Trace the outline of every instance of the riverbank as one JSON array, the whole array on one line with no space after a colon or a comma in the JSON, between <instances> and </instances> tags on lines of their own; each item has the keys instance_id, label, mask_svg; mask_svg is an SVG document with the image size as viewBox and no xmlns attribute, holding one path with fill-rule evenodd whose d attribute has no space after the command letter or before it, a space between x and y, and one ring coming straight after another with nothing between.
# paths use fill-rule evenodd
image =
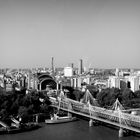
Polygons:
<instances>
[{"instance_id":1,"label":"riverbank","mask_svg":"<svg viewBox=\"0 0 140 140\"><path fill-rule=\"evenodd\" d=\"M41 127L42 126L36 123L27 123L25 124L20 125L22 126L16 127L11 126L9 127L1 127L0 131L0 135L7 134L13 134L20 133L28 131L31 131L37 129Z\"/></svg>"}]
</instances>

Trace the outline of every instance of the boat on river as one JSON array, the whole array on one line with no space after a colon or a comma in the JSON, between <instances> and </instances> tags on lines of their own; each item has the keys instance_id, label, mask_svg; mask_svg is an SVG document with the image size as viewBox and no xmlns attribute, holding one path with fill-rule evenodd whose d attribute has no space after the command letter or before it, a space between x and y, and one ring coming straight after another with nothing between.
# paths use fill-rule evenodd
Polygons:
<instances>
[{"instance_id":1,"label":"boat on river","mask_svg":"<svg viewBox=\"0 0 140 140\"><path fill-rule=\"evenodd\" d=\"M65 116L60 116L56 115L59 114L61 103L61 99L64 98L65 98L64 92L61 90L59 97L57 97L58 105L58 112L53 114L53 115L50 116L50 119L46 119L45 122L47 124L56 124L70 122L77 120L77 118L76 117L72 117L72 114L69 113L69 109L72 108L71 104L68 108L68 114ZM52 98L51 96L50 98Z\"/></svg>"},{"instance_id":2,"label":"boat on river","mask_svg":"<svg viewBox=\"0 0 140 140\"><path fill-rule=\"evenodd\" d=\"M46 119L45 122L47 124L55 124L64 123L71 122L77 120L77 118L75 117L69 116L65 116L61 117L54 115L55 116L50 118L52 119Z\"/></svg>"}]
</instances>

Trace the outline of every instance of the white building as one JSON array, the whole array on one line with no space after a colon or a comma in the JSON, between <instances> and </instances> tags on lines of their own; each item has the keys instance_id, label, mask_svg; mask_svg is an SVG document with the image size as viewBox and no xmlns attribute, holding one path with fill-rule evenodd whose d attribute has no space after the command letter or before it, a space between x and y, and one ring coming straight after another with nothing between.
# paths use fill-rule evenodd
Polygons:
<instances>
[{"instance_id":1,"label":"white building","mask_svg":"<svg viewBox=\"0 0 140 140\"><path fill-rule=\"evenodd\" d=\"M73 75L73 68L71 67L65 67L64 70L64 76L67 77L72 77Z\"/></svg>"},{"instance_id":2,"label":"white building","mask_svg":"<svg viewBox=\"0 0 140 140\"><path fill-rule=\"evenodd\" d=\"M89 70L90 74L94 74L95 73L94 69L91 69Z\"/></svg>"},{"instance_id":3,"label":"white building","mask_svg":"<svg viewBox=\"0 0 140 140\"><path fill-rule=\"evenodd\" d=\"M115 88L120 88L120 78L116 76L110 76L108 80L108 87L110 88L114 87Z\"/></svg>"},{"instance_id":4,"label":"white building","mask_svg":"<svg viewBox=\"0 0 140 140\"><path fill-rule=\"evenodd\" d=\"M116 68L115 75L118 76L119 76L119 70L120 69Z\"/></svg>"},{"instance_id":5,"label":"white building","mask_svg":"<svg viewBox=\"0 0 140 140\"><path fill-rule=\"evenodd\" d=\"M108 80L108 87L110 88L114 87L119 88L121 88L121 83L120 85L121 81L122 81L126 83L126 88L128 86L128 82L130 82L130 87L127 88L132 88L130 89L134 92L140 89L139 86L140 88L140 76L134 75L131 76L122 76L124 77L118 76L110 76Z\"/></svg>"},{"instance_id":6,"label":"white building","mask_svg":"<svg viewBox=\"0 0 140 140\"><path fill-rule=\"evenodd\" d=\"M81 83L82 85L83 79L80 77L74 77L72 78L71 79L71 86L75 88L81 88Z\"/></svg>"},{"instance_id":7,"label":"white building","mask_svg":"<svg viewBox=\"0 0 140 140\"><path fill-rule=\"evenodd\" d=\"M83 83L84 82L88 84L92 83L91 82L91 80L89 76L88 77L84 77L83 79Z\"/></svg>"},{"instance_id":8,"label":"white building","mask_svg":"<svg viewBox=\"0 0 140 140\"><path fill-rule=\"evenodd\" d=\"M129 78L128 78L130 83L131 89L134 93L136 91L139 90L139 77L137 76L129 76Z\"/></svg>"},{"instance_id":9,"label":"white building","mask_svg":"<svg viewBox=\"0 0 140 140\"><path fill-rule=\"evenodd\" d=\"M91 82L91 80L90 76L80 76L78 77L72 77L71 80L71 86L73 86L75 88L81 88L81 84L83 83L90 84Z\"/></svg>"},{"instance_id":10,"label":"white building","mask_svg":"<svg viewBox=\"0 0 140 140\"><path fill-rule=\"evenodd\" d=\"M1 79L0 81L0 87L3 87L4 89L4 83Z\"/></svg>"},{"instance_id":11,"label":"white building","mask_svg":"<svg viewBox=\"0 0 140 140\"><path fill-rule=\"evenodd\" d=\"M2 74L0 74L0 79L3 79L4 77L4 75Z\"/></svg>"}]
</instances>

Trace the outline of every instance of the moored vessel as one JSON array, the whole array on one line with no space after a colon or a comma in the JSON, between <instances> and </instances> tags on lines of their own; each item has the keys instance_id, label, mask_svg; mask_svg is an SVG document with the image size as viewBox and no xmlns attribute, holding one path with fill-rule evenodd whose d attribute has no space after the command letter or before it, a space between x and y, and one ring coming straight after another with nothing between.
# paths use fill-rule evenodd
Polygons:
<instances>
[{"instance_id":1,"label":"moored vessel","mask_svg":"<svg viewBox=\"0 0 140 140\"><path fill-rule=\"evenodd\" d=\"M70 116L66 116L60 117L56 115L53 115L55 116L50 118L52 119L46 119L45 122L47 124L56 124L69 122L77 120L77 118L75 117Z\"/></svg>"}]
</instances>

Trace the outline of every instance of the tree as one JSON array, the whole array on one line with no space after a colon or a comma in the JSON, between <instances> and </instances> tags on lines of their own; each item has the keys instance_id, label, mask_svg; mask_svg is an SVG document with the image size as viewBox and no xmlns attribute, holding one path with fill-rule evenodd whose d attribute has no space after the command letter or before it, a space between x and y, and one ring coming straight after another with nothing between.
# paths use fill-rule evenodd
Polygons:
<instances>
[{"instance_id":1,"label":"tree","mask_svg":"<svg viewBox=\"0 0 140 140\"><path fill-rule=\"evenodd\" d=\"M23 106L28 107L32 104L32 96L28 95L26 95L23 99Z\"/></svg>"},{"instance_id":2,"label":"tree","mask_svg":"<svg viewBox=\"0 0 140 140\"><path fill-rule=\"evenodd\" d=\"M43 103L40 107L40 111L43 113L48 113L49 108L48 105L44 104Z\"/></svg>"},{"instance_id":3,"label":"tree","mask_svg":"<svg viewBox=\"0 0 140 140\"><path fill-rule=\"evenodd\" d=\"M135 97L133 92L128 88L126 88L122 93L122 102L125 107L132 107L132 103L131 100L135 98L133 97Z\"/></svg>"},{"instance_id":4,"label":"tree","mask_svg":"<svg viewBox=\"0 0 140 140\"><path fill-rule=\"evenodd\" d=\"M120 88L123 92L127 87L127 83L125 81L121 80L120 81Z\"/></svg>"},{"instance_id":5,"label":"tree","mask_svg":"<svg viewBox=\"0 0 140 140\"><path fill-rule=\"evenodd\" d=\"M18 113L19 106L19 104L18 100L15 100L11 106L10 108L10 112L13 116L14 115Z\"/></svg>"},{"instance_id":6,"label":"tree","mask_svg":"<svg viewBox=\"0 0 140 140\"><path fill-rule=\"evenodd\" d=\"M0 112L0 118L1 120L5 120L8 116L9 115L6 109L1 109Z\"/></svg>"},{"instance_id":7,"label":"tree","mask_svg":"<svg viewBox=\"0 0 140 140\"><path fill-rule=\"evenodd\" d=\"M20 106L18 110L18 115L22 120L22 122L24 122L28 120L27 118L29 117L28 110L26 107L22 106Z\"/></svg>"},{"instance_id":8,"label":"tree","mask_svg":"<svg viewBox=\"0 0 140 140\"><path fill-rule=\"evenodd\" d=\"M75 94L75 98L77 101L81 101L79 100L83 97L84 93L83 92L77 89L76 88L73 92L74 96Z\"/></svg>"},{"instance_id":9,"label":"tree","mask_svg":"<svg viewBox=\"0 0 140 140\"><path fill-rule=\"evenodd\" d=\"M136 98L140 98L140 90L138 90L134 92L135 99Z\"/></svg>"},{"instance_id":10,"label":"tree","mask_svg":"<svg viewBox=\"0 0 140 140\"><path fill-rule=\"evenodd\" d=\"M134 97L134 93L128 88L126 88L122 93L122 98L124 101L133 99Z\"/></svg>"},{"instance_id":11,"label":"tree","mask_svg":"<svg viewBox=\"0 0 140 140\"><path fill-rule=\"evenodd\" d=\"M0 86L0 94L5 94L6 93L5 89Z\"/></svg>"},{"instance_id":12,"label":"tree","mask_svg":"<svg viewBox=\"0 0 140 140\"><path fill-rule=\"evenodd\" d=\"M103 107L112 106L114 102L115 102L117 98L121 98L121 93L119 89L115 88L105 88L107 89L103 89L102 91L97 94L97 100L99 104L99 105Z\"/></svg>"},{"instance_id":13,"label":"tree","mask_svg":"<svg viewBox=\"0 0 140 140\"><path fill-rule=\"evenodd\" d=\"M97 100L100 106L104 106L107 105L107 101L106 100L108 99L109 95L109 91L110 89L108 87L107 89L103 89L102 91L97 94Z\"/></svg>"},{"instance_id":14,"label":"tree","mask_svg":"<svg viewBox=\"0 0 140 140\"><path fill-rule=\"evenodd\" d=\"M110 102L111 106L116 100L118 98L121 103L122 99L122 94L120 89L118 88L111 88L110 91L111 97Z\"/></svg>"},{"instance_id":15,"label":"tree","mask_svg":"<svg viewBox=\"0 0 140 140\"><path fill-rule=\"evenodd\" d=\"M64 91L67 90L69 92L65 92L66 96L71 99L75 100L76 98L74 92L73 94L74 90L72 87L68 86L63 86Z\"/></svg>"},{"instance_id":16,"label":"tree","mask_svg":"<svg viewBox=\"0 0 140 140\"><path fill-rule=\"evenodd\" d=\"M41 98L43 97L44 98L44 102L43 103L39 100L40 98L40 94L38 92L34 91L32 91L28 94L27 95L24 88L23 90L19 91L13 90L12 92L4 94L2 92L0 95L0 115L2 120L3 120L11 116L18 116L22 117L22 119L28 120L28 119L29 116L34 114L35 113L47 112L47 108L50 104L50 102L48 96L44 94ZM44 109L42 109L43 107L40 105L43 104L44 106ZM27 119L25 119L26 117Z\"/></svg>"},{"instance_id":17,"label":"tree","mask_svg":"<svg viewBox=\"0 0 140 140\"><path fill-rule=\"evenodd\" d=\"M28 109L26 107L22 106L20 106L18 110L18 114L20 117L24 117L28 115Z\"/></svg>"},{"instance_id":18,"label":"tree","mask_svg":"<svg viewBox=\"0 0 140 140\"><path fill-rule=\"evenodd\" d=\"M99 91L97 87L92 85L87 85L87 89L89 90L93 97L93 98L97 98L96 97Z\"/></svg>"}]
</instances>

